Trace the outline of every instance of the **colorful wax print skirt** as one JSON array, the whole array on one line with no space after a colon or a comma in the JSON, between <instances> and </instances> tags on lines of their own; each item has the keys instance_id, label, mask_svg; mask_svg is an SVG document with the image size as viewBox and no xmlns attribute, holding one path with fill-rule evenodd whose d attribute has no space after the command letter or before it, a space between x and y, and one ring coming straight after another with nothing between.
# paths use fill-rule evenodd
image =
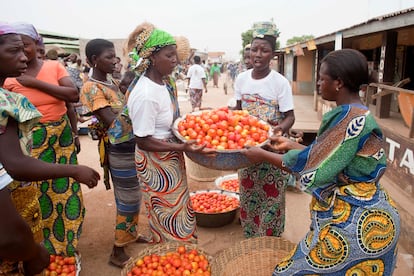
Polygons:
<instances>
[{"instance_id":1,"label":"colorful wax print skirt","mask_svg":"<svg viewBox=\"0 0 414 276\"><path fill-rule=\"evenodd\" d=\"M69 177L66 177L37 182L39 193L39 200L42 214L43 226L44 243L50 254L69 256L74 256L81 232L85 211L80 183ZM64 164L77 164L77 156L71 129L68 118L65 115L61 120L53 122L37 124L33 129L33 143L32 156L49 163Z\"/></svg>"},{"instance_id":2,"label":"colorful wax print skirt","mask_svg":"<svg viewBox=\"0 0 414 276\"><path fill-rule=\"evenodd\" d=\"M143 151L137 148L135 154L135 158L137 174L141 182L141 188L152 235L153 243L159 243L169 241L197 242L196 227L196 218L191 203L187 182L184 155L180 152L171 151L169 152L149 152Z\"/></svg>"},{"instance_id":3,"label":"colorful wax print skirt","mask_svg":"<svg viewBox=\"0 0 414 276\"><path fill-rule=\"evenodd\" d=\"M142 196L139 183L136 172L135 163L135 143L134 139L129 141L113 145L109 143L108 156L108 160L109 168L113 185L115 200L117 208L117 212L115 230L115 245L121 247L131 242L135 242L138 236L138 220Z\"/></svg>"},{"instance_id":4,"label":"colorful wax print skirt","mask_svg":"<svg viewBox=\"0 0 414 276\"><path fill-rule=\"evenodd\" d=\"M400 230L400 220L398 212L394 203L384 191L374 184L360 183L340 187L336 192L333 205L324 208L313 198L311 205L311 216L312 220L310 230L305 237L287 257L276 266L273 275L388 275L392 275L396 262L397 246ZM358 200L357 194L363 200Z\"/></svg>"}]
</instances>

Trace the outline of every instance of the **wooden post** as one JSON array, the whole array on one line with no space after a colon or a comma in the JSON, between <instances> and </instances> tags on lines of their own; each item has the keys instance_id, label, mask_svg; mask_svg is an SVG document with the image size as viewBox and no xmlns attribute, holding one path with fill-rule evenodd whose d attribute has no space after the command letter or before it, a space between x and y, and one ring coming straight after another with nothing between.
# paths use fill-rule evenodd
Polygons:
<instances>
[{"instance_id":1,"label":"wooden post","mask_svg":"<svg viewBox=\"0 0 414 276\"><path fill-rule=\"evenodd\" d=\"M398 32L388 31L383 33L384 34L381 48L381 52L379 70L379 82L392 82L394 77L395 61ZM390 116L391 102L392 98L391 94L381 97L377 99L376 110L376 115L380 118L389 118Z\"/></svg>"}]
</instances>

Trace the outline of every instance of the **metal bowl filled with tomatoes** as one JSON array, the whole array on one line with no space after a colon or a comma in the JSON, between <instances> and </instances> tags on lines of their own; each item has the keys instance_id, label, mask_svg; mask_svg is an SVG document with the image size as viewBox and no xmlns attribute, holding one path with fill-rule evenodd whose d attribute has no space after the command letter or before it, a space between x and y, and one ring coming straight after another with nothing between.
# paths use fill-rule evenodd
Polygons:
<instances>
[{"instance_id":1,"label":"metal bowl filled with tomatoes","mask_svg":"<svg viewBox=\"0 0 414 276\"><path fill-rule=\"evenodd\" d=\"M248 145L261 147L268 143L272 130L271 126L266 122L248 114L248 111L238 110L230 110L226 107L213 110L200 111L187 114L175 120L173 127L173 132L176 137L183 142L190 140L194 140L199 144L215 150L217 154L211 155L207 155L199 153L187 152L185 153L189 159L198 164L211 169L220 170L235 170L253 165L241 152L242 148Z\"/></svg>"},{"instance_id":2,"label":"metal bowl filled with tomatoes","mask_svg":"<svg viewBox=\"0 0 414 276\"><path fill-rule=\"evenodd\" d=\"M221 227L228 224L233 222L236 216L237 212L240 207L240 202L239 195L236 193L220 190L200 190L190 193L190 197L192 204L196 217L197 225L203 227L207 227L212 228L217 227Z\"/></svg>"},{"instance_id":3,"label":"metal bowl filled with tomatoes","mask_svg":"<svg viewBox=\"0 0 414 276\"><path fill-rule=\"evenodd\" d=\"M234 174L230 174L222 176L219 177L215 179L215 184L217 188L225 191L239 193L239 183L238 174L236 173Z\"/></svg>"}]
</instances>

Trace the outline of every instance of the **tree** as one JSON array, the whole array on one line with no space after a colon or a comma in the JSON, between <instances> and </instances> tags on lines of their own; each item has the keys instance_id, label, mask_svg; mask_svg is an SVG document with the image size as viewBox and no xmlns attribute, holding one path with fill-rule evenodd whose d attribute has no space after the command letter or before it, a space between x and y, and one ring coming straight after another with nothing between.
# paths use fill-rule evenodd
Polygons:
<instances>
[{"instance_id":1,"label":"tree","mask_svg":"<svg viewBox=\"0 0 414 276\"><path fill-rule=\"evenodd\" d=\"M297 36L295 36L287 40L286 45L291 45L304 42L310 40L314 38L314 36L312 35L303 35L299 37Z\"/></svg>"}]
</instances>

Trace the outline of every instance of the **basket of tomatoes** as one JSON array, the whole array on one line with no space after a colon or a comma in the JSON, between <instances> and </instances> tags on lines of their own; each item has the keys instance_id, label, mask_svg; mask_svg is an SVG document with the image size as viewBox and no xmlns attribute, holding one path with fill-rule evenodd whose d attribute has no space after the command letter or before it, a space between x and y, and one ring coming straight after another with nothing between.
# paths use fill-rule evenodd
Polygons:
<instances>
[{"instance_id":1,"label":"basket of tomatoes","mask_svg":"<svg viewBox=\"0 0 414 276\"><path fill-rule=\"evenodd\" d=\"M190 193L190 197L192 204L196 217L197 225L203 227L207 227L211 228L224 226L234 221L235 218L240 205L239 195L236 193L220 190L198 190L198 191Z\"/></svg>"},{"instance_id":2,"label":"basket of tomatoes","mask_svg":"<svg viewBox=\"0 0 414 276\"><path fill-rule=\"evenodd\" d=\"M187 157L198 164L211 169L220 170L235 170L253 165L240 151L244 146L262 146L267 143L271 134L271 127L268 123L250 115L246 110L230 110L226 107L217 109L201 111L190 113L177 119L173 125L173 132L176 137L183 142L191 140L195 140L198 145L206 145L206 148L210 148L215 150L217 154L209 155L191 152L186 152Z\"/></svg>"},{"instance_id":3,"label":"basket of tomatoes","mask_svg":"<svg viewBox=\"0 0 414 276\"><path fill-rule=\"evenodd\" d=\"M67 257L56 255L50 255L50 261L49 265L44 271L42 275L47 276L57 276L61 275L70 276L78 276L80 272L81 268L80 257L81 256L77 255L71 257Z\"/></svg>"},{"instance_id":4,"label":"basket of tomatoes","mask_svg":"<svg viewBox=\"0 0 414 276\"><path fill-rule=\"evenodd\" d=\"M165 243L151 245L139 253L138 256L129 261L121 271L121 276L153 275L190 275L211 276L211 269L210 264L213 258L195 244L176 242L167 242Z\"/></svg>"},{"instance_id":5,"label":"basket of tomatoes","mask_svg":"<svg viewBox=\"0 0 414 276\"><path fill-rule=\"evenodd\" d=\"M215 184L219 190L220 189L226 191L232 192L239 193L239 185L238 174L236 173L237 174L232 174L221 176L215 179Z\"/></svg>"}]
</instances>

